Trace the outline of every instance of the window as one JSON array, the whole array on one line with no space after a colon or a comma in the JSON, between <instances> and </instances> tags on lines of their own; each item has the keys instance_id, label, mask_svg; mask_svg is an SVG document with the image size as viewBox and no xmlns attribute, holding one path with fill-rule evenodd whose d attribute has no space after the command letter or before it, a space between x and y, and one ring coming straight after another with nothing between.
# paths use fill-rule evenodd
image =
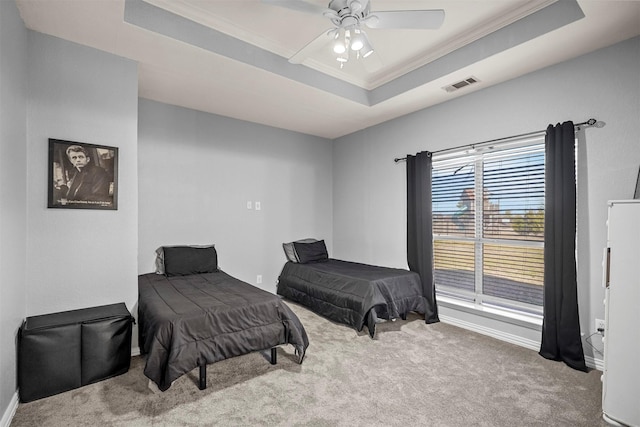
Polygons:
<instances>
[{"instance_id":1,"label":"window","mask_svg":"<svg viewBox=\"0 0 640 427\"><path fill-rule=\"evenodd\" d=\"M544 192L545 180L544 135L471 150L435 154L433 160L433 218L435 283L438 294L479 304L541 315L543 302L544 246Z\"/></svg>"}]
</instances>

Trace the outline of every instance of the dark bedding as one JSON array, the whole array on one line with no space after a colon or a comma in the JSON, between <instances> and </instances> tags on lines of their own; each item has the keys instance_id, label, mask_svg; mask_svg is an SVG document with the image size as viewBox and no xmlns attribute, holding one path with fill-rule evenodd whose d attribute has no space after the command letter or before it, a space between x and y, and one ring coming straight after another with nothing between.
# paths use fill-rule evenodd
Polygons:
<instances>
[{"instance_id":1,"label":"dark bedding","mask_svg":"<svg viewBox=\"0 0 640 427\"><path fill-rule=\"evenodd\" d=\"M306 306L315 312L337 322L347 324L359 331L366 325L372 338L375 333L375 324L378 319L394 319L399 317L404 319L409 312L425 313L425 301L422 294L421 280L417 273L406 270L369 265L333 259L323 262L303 263L287 262L280 275L277 290L278 294Z\"/></svg>"},{"instance_id":2,"label":"dark bedding","mask_svg":"<svg viewBox=\"0 0 640 427\"><path fill-rule=\"evenodd\" d=\"M145 375L157 384L160 390L167 390L173 381L202 364L209 364L228 358L271 348L281 344L292 344L301 364L308 344L307 333L297 317L279 297L241 281L221 271L209 273L169 277L153 273L140 275L138 279L139 293L138 321L141 352L146 355Z\"/></svg>"}]
</instances>

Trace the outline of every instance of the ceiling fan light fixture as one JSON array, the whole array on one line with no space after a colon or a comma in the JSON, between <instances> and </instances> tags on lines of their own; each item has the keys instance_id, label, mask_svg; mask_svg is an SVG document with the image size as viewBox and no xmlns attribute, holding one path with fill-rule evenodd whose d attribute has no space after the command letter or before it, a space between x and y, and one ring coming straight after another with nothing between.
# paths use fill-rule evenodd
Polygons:
<instances>
[{"instance_id":1,"label":"ceiling fan light fixture","mask_svg":"<svg viewBox=\"0 0 640 427\"><path fill-rule=\"evenodd\" d=\"M363 30L362 32L359 28L355 28L357 29L354 29L354 35L351 41L351 45L350 46L352 50L357 51L361 50L364 46L364 40L365 36Z\"/></svg>"},{"instance_id":2,"label":"ceiling fan light fixture","mask_svg":"<svg viewBox=\"0 0 640 427\"><path fill-rule=\"evenodd\" d=\"M357 60L370 57L375 51L366 34L361 28L382 29L428 30L440 28L445 18L445 11L441 9L393 10L372 11L371 6L372 0L329 0L327 10L314 4L309 0L262 0L262 1L294 10L313 13L321 13L332 22L333 27L309 43L288 60L292 63L299 64L304 56L301 52L309 53L320 45L326 43L325 35L329 37L331 48L341 66L349 60L349 51L353 51L352 58ZM380 58L367 61L365 67L369 73L380 67ZM327 56L323 53L322 60ZM313 0L314 3L321 0Z\"/></svg>"},{"instance_id":3,"label":"ceiling fan light fixture","mask_svg":"<svg viewBox=\"0 0 640 427\"><path fill-rule=\"evenodd\" d=\"M371 55L374 51L374 50L366 34L363 30L356 29L356 35L352 41L351 45L352 49L358 51L360 57L365 58ZM356 45L356 47L353 46Z\"/></svg>"},{"instance_id":4,"label":"ceiling fan light fixture","mask_svg":"<svg viewBox=\"0 0 640 427\"><path fill-rule=\"evenodd\" d=\"M364 47L360 50L360 55L363 57L361 58L366 58L371 55L374 51L372 47L369 43L365 43Z\"/></svg>"},{"instance_id":5,"label":"ceiling fan light fixture","mask_svg":"<svg viewBox=\"0 0 640 427\"><path fill-rule=\"evenodd\" d=\"M346 33L344 29L339 29L335 34L334 38L333 49L334 53L339 55L345 52L348 48L348 40L345 33Z\"/></svg>"}]
</instances>

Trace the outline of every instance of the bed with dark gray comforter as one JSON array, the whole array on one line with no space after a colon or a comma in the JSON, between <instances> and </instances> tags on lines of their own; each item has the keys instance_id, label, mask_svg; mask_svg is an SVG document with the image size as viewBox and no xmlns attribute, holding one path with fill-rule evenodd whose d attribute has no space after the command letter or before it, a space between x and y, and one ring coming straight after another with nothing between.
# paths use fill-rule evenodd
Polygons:
<instances>
[{"instance_id":1,"label":"bed with dark gray comforter","mask_svg":"<svg viewBox=\"0 0 640 427\"><path fill-rule=\"evenodd\" d=\"M349 325L360 332L366 324L370 336L374 338L376 322L380 319L395 319L399 317L405 319L407 314L412 311L424 314L426 305L422 292L422 284L418 274L407 270L377 266L345 261L330 258L308 263L290 261L285 264L279 278L277 289L278 294L303 305L315 312L337 322Z\"/></svg>"},{"instance_id":2,"label":"bed with dark gray comforter","mask_svg":"<svg viewBox=\"0 0 640 427\"><path fill-rule=\"evenodd\" d=\"M280 297L241 281L221 271L200 274L192 274L169 277L165 275L152 273L140 275L138 279L139 293L138 321L141 352L146 355L145 375L149 378L163 391L169 388L172 382L184 374L200 366L202 375L202 367L221 360L249 353L273 348L282 344L293 344L298 362L302 363L308 343L307 335L301 322Z\"/></svg>"}]
</instances>

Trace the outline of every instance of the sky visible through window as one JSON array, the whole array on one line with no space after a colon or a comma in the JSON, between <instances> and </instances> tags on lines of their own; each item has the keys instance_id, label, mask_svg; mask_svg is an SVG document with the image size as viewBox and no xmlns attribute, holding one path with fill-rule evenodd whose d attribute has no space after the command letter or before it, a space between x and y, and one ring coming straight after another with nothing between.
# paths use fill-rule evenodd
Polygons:
<instances>
[{"instance_id":1,"label":"sky visible through window","mask_svg":"<svg viewBox=\"0 0 640 427\"><path fill-rule=\"evenodd\" d=\"M523 214L529 210L538 210L544 208L544 151L538 151L485 161L484 166L484 191L490 202L494 203L499 202L499 211L504 212L509 211L513 214ZM464 196L473 195L475 178L475 163L471 158L468 163L449 166L444 168L434 168L432 177L433 183L433 214L453 215L468 207ZM518 172L524 169L529 176L523 177L523 172Z\"/></svg>"}]
</instances>

